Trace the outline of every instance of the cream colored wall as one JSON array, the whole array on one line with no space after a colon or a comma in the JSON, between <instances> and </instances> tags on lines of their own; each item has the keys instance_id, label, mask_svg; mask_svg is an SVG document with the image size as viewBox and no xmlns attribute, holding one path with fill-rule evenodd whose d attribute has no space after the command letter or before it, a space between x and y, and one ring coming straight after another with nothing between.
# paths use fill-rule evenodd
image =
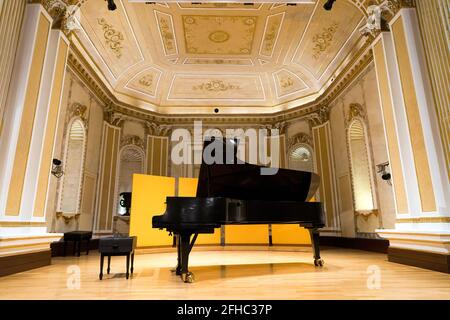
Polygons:
<instances>
[{"instance_id":1,"label":"cream colored wall","mask_svg":"<svg viewBox=\"0 0 450 320\"><path fill-rule=\"evenodd\" d=\"M374 65L370 64L360 77L330 105L331 110L330 115L335 162L335 168L339 193L342 234L350 237L354 236L356 232L373 234L377 228L390 228L394 226L395 218L393 192L392 187L382 180L376 172L376 165L388 161L388 157L382 116L382 112L378 94L376 76ZM369 140L369 152L371 159L375 191L379 215L372 214L368 217L354 215L353 203L347 203L354 198L348 195L351 179L349 156L347 146L346 120L349 106L356 103L362 106L366 115L367 132Z\"/></svg>"},{"instance_id":2,"label":"cream colored wall","mask_svg":"<svg viewBox=\"0 0 450 320\"><path fill-rule=\"evenodd\" d=\"M70 108L74 103L78 103L87 107L86 115L87 119L87 138L85 150L83 177L82 178L82 188L80 196L81 214L77 220L72 219L69 223L65 223L62 218L58 218L54 215L58 209L59 193L59 185L63 180L52 179L50 186L50 190L47 208L47 213L48 217L47 222L50 229L56 232L63 232L76 229L81 230L92 230L92 226L94 217L94 208L96 197L96 189L97 177L99 170L100 148L102 131L103 115L103 109L101 104L91 92L68 67L64 85L63 94L55 144L54 157L63 160L66 146L66 135L69 122L73 116L69 113Z\"/></svg>"}]
</instances>

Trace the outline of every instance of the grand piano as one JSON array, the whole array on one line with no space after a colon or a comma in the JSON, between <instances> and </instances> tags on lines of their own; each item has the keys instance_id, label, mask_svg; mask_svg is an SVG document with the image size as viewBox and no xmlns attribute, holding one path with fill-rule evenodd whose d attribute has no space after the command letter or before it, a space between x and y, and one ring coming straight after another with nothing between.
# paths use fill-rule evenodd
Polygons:
<instances>
[{"instance_id":1,"label":"grand piano","mask_svg":"<svg viewBox=\"0 0 450 320\"><path fill-rule=\"evenodd\" d=\"M196 197L166 197L166 212L160 216L154 216L152 220L153 228L165 229L169 232L174 234L176 240L178 253L178 264L174 271L186 283L194 282L194 276L188 269L189 255L199 234L214 233L214 229L219 228L223 225L270 224L297 224L309 230L313 249L315 267L322 267L324 263L320 256L319 241L319 229L324 227L324 218L322 204L318 202L308 202L316 193L320 180L319 176L310 172L280 169L273 175L261 175L261 166L241 162L237 164L237 140L223 139L213 139L205 142L204 148L213 143L220 144L215 146L214 151L222 148L224 161L220 163L207 164L203 161L200 170ZM226 164L226 150L234 150L233 164Z\"/></svg>"}]
</instances>

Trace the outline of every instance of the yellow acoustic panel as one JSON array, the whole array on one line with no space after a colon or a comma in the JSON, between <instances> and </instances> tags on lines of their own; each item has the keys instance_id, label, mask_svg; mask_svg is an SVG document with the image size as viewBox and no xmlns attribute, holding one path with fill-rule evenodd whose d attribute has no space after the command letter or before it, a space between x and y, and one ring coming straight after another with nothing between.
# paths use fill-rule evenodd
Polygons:
<instances>
[{"instance_id":1,"label":"yellow acoustic panel","mask_svg":"<svg viewBox=\"0 0 450 320\"><path fill-rule=\"evenodd\" d=\"M277 244L311 244L309 232L307 229L303 228L298 225L272 225L272 240L274 245Z\"/></svg>"},{"instance_id":2,"label":"yellow acoustic panel","mask_svg":"<svg viewBox=\"0 0 450 320\"><path fill-rule=\"evenodd\" d=\"M226 244L269 244L268 225L227 225L225 228L225 240Z\"/></svg>"},{"instance_id":3,"label":"yellow acoustic panel","mask_svg":"<svg viewBox=\"0 0 450 320\"><path fill-rule=\"evenodd\" d=\"M197 178L179 178L179 182L178 195L181 197L194 197L196 196L198 180ZM216 244L216 245L220 244L220 228L216 229L214 234L200 234L197 239L196 244Z\"/></svg>"},{"instance_id":4,"label":"yellow acoustic panel","mask_svg":"<svg viewBox=\"0 0 450 320\"><path fill-rule=\"evenodd\" d=\"M137 236L137 247L162 246L166 246L171 245L173 241L166 231L152 228L152 217L162 215L166 209L166 197L170 196L174 196L175 188L175 178L135 174L133 175L132 202L130 224L130 236Z\"/></svg>"}]
</instances>

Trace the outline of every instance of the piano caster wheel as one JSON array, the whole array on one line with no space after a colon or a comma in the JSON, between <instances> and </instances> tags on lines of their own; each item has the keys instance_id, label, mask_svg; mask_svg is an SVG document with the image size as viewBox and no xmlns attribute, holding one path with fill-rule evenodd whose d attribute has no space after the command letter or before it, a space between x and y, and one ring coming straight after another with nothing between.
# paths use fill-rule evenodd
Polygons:
<instances>
[{"instance_id":1,"label":"piano caster wheel","mask_svg":"<svg viewBox=\"0 0 450 320\"><path fill-rule=\"evenodd\" d=\"M314 261L314 265L317 267L322 267L324 264L324 260L322 259L315 259Z\"/></svg>"},{"instance_id":2,"label":"piano caster wheel","mask_svg":"<svg viewBox=\"0 0 450 320\"><path fill-rule=\"evenodd\" d=\"M194 274L190 272L183 274L181 274L181 279L182 277L183 282L188 283L193 283L195 281Z\"/></svg>"}]
</instances>

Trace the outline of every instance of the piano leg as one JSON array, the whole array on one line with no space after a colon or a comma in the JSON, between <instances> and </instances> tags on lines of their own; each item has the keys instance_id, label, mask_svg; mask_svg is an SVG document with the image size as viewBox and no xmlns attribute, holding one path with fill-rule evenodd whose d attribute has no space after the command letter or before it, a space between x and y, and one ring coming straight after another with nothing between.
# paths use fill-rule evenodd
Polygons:
<instances>
[{"instance_id":1,"label":"piano leg","mask_svg":"<svg viewBox=\"0 0 450 320\"><path fill-rule=\"evenodd\" d=\"M173 268L171 271L175 273L176 275L180 276L181 274L181 250L180 237L178 234L174 234L174 242L176 242L177 248L177 265L174 270Z\"/></svg>"},{"instance_id":2,"label":"piano leg","mask_svg":"<svg viewBox=\"0 0 450 320\"><path fill-rule=\"evenodd\" d=\"M181 256L180 254L181 260L181 276L182 280L186 283L190 283L194 282L194 276L188 269L188 263L189 255L191 247L190 238L191 238L191 234L180 234L179 236L180 250Z\"/></svg>"},{"instance_id":3,"label":"piano leg","mask_svg":"<svg viewBox=\"0 0 450 320\"><path fill-rule=\"evenodd\" d=\"M314 265L317 267L321 267L324 265L324 261L320 256L319 236L319 230L316 228L308 228L308 230L310 234L311 240L314 256Z\"/></svg>"}]
</instances>

